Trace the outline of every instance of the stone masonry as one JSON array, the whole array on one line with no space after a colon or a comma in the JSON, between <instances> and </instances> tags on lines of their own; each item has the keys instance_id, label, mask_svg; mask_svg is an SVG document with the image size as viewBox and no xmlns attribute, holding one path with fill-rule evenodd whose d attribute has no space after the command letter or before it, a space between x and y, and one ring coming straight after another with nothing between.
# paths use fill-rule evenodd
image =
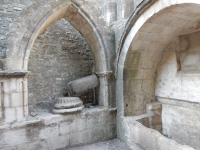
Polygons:
<instances>
[{"instance_id":1,"label":"stone masonry","mask_svg":"<svg viewBox=\"0 0 200 150\"><path fill-rule=\"evenodd\" d=\"M93 64L93 60L92 55L90 49L85 40L67 21L63 19L51 25L36 41L31 52L32 54L29 59L29 66L28 70L31 71L31 75L29 77L28 87L29 91L29 105L33 107L44 108L50 110L54 104L57 97L67 96L68 90L67 84L71 81L92 74ZM88 94L82 96L82 100L86 103L93 102L93 90Z\"/></svg>"},{"instance_id":2,"label":"stone masonry","mask_svg":"<svg viewBox=\"0 0 200 150\"><path fill-rule=\"evenodd\" d=\"M114 138L118 138L133 148L139 146L145 150L188 150L199 149L200 145L199 141L200 131L199 125L200 85L200 74L199 70L200 54L199 50L200 28L199 24L200 16L200 1L193 0L66 0L0 0L0 150L17 150L30 149L53 150L89 144ZM86 106L81 112L66 114L53 114L51 110L57 98L67 96L68 90L67 84L72 81L95 73L100 84L92 91L80 98ZM97 106L89 105L95 97Z\"/></svg>"}]
</instances>

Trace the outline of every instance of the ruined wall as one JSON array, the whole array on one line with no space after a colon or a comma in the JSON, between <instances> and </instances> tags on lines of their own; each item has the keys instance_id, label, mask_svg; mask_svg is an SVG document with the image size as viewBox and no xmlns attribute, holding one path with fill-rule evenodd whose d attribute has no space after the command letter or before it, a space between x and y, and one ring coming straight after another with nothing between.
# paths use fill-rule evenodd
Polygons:
<instances>
[{"instance_id":1,"label":"ruined wall","mask_svg":"<svg viewBox=\"0 0 200 150\"><path fill-rule=\"evenodd\" d=\"M93 64L93 60L91 52L89 47L86 41L75 28L70 25L71 24L64 19L59 20L47 28L44 33L40 35L34 44L33 48L30 55L28 69L31 73L31 74L28 80L29 92L29 105L36 106L40 108L50 109L54 104L57 97L67 96L68 89L67 84L71 81L92 74ZM93 101L93 95L92 90L90 93L82 96L82 99L85 103Z\"/></svg>"},{"instance_id":2,"label":"ruined wall","mask_svg":"<svg viewBox=\"0 0 200 150\"><path fill-rule=\"evenodd\" d=\"M198 41L199 33L195 33L191 35L186 35L186 37L182 38L180 45L182 58L195 57L188 59L181 59L182 68L179 72L177 70L176 52L177 46L176 42L172 42L168 45L163 54L162 61L158 69L156 81L156 88L155 92L158 100L159 101L163 102L162 118L163 128L163 134L170 138L174 139L182 144L186 144L198 149L200 147L199 143L197 139L198 139L200 135L199 130L200 132L199 119L198 121L200 111L199 110L199 104L200 74L197 67L193 73L195 66L199 65L194 63L199 61L197 59L193 59L200 56L198 55L200 46Z\"/></svg>"}]
</instances>

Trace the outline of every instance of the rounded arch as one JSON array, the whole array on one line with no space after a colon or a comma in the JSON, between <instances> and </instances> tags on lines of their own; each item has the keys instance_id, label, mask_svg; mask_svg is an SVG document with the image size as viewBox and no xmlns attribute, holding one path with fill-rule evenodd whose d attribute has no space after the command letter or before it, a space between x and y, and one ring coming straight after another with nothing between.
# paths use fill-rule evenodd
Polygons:
<instances>
[{"instance_id":1,"label":"rounded arch","mask_svg":"<svg viewBox=\"0 0 200 150\"><path fill-rule=\"evenodd\" d=\"M96 16L98 15L95 10L91 5L90 7L94 12L93 17L89 16L83 8L82 0L77 2L69 0L64 3L60 0L56 2L50 1L45 4L40 4L43 2L36 2L30 6L22 12L22 17L14 25L18 27L13 27L10 36L10 42L8 46L7 55L5 62L6 68L8 70L27 70L28 63L28 59L30 54L30 51L35 41L40 34L50 25L58 20L62 18L66 19L67 21L79 31L86 40L92 52L94 60L94 67L96 72L107 72L107 65L105 49L105 45L101 34L100 29L96 23L103 22L92 18L101 18ZM37 13L33 13L33 9L38 7ZM85 3L84 3L84 5L90 5ZM27 16L24 14L28 14ZM35 15L30 14L32 13Z\"/></svg>"},{"instance_id":2,"label":"rounded arch","mask_svg":"<svg viewBox=\"0 0 200 150\"><path fill-rule=\"evenodd\" d=\"M163 0L159 0L146 10L140 16L132 27L130 31L124 41L119 57L118 68L117 91L118 114L123 116L127 116L138 115L144 113L146 104L156 100L155 93L155 83L154 81L158 64L161 58L162 53L164 49L168 44L172 40L181 35L193 32L200 30L199 22L200 20L199 14L200 14L199 6L200 2L193 0L173 0L167 1Z\"/></svg>"}]
</instances>

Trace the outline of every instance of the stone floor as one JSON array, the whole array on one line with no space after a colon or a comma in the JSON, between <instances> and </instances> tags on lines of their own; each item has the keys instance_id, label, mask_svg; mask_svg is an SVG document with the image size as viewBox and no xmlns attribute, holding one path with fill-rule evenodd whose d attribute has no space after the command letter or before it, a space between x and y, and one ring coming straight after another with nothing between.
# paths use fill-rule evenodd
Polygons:
<instances>
[{"instance_id":1,"label":"stone floor","mask_svg":"<svg viewBox=\"0 0 200 150\"><path fill-rule=\"evenodd\" d=\"M114 140L105 141L96 143L89 145L82 146L71 148L64 148L60 150L142 150L138 147L139 148L130 148L129 146L117 139L112 139Z\"/></svg>"}]
</instances>

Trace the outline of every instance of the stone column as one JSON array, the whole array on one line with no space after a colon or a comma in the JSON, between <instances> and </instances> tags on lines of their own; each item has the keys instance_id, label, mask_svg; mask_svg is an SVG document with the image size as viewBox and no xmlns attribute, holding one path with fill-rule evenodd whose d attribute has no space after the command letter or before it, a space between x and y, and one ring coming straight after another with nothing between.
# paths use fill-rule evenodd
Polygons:
<instances>
[{"instance_id":1,"label":"stone column","mask_svg":"<svg viewBox=\"0 0 200 150\"><path fill-rule=\"evenodd\" d=\"M112 71L108 71L106 72L96 72L97 76L99 77L100 85L99 89L98 90L99 94L97 98L98 98L98 102L99 106L109 107L110 106L109 99L110 95L109 97L109 86L110 88L109 81L112 74Z\"/></svg>"}]
</instances>

